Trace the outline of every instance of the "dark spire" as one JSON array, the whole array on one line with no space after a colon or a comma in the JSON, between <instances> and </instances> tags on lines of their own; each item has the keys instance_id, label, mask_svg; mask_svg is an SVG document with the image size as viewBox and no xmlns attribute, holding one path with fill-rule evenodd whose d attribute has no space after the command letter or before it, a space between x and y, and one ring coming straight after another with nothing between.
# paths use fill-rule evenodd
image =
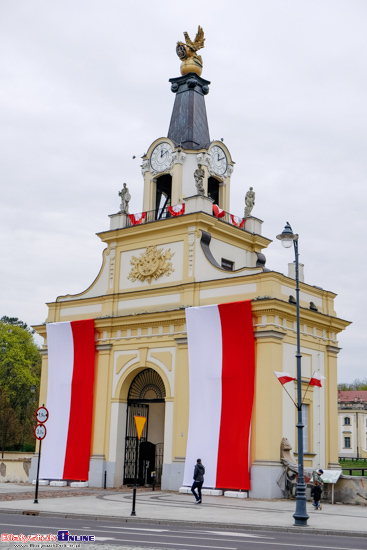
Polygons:
<instances>
[{"instance_id":1,"label":"dark spire","mask_svg":"<svg viewBox=\"0 0 367 550\"><path fill-rule=\"evenodd\" d=\"M209 86L210 82L193 73L188 74L180 77L170 79L172 92L176 94L174 105L167 137L177 144L187 149L197 149L206 148L210 142L208 123L207 119L204 95L209 94Z\"/></svg>"}]
</instances>

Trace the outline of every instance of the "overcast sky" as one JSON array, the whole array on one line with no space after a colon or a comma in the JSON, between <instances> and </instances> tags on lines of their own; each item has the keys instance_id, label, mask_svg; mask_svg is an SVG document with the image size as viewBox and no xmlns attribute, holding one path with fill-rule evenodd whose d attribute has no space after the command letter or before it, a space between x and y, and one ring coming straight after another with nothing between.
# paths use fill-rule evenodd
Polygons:
<instances>
[{"instance_id":1,"label":"overcast sky","mask_svg":"<svg viewBox=\"0 0 367 550\"><path fill-rule=\"evenodd\" d=\"M263 234L274 241L265 252L268 268L287 273L287 264L295 259L292 249L286 251L275 238L288 220L299 236L300 261L305 264L305 282L335 292L338 317L354 322L340 337L338 382L348 382L367 377L366 293L367 127L367 3L363 0L208 0L179 2L139 0L0 0L0 160L1 200L0 204L1 258L0 315L16 316L31 325L44 322L47 314L46 302L54 301L58 295L81 292L91 284L100 269L103 246L95 233L110 228L108 215L119 211L118 192L126 181L131 193L130 212L141 212L143 183L139 159L156 138L167 135L174 98L167 79L181 75L174 46L186 30L193 39L199 24L205 29L205 41L203 78L212 81L206 102L211 140L223 138L236 164L232 178L231 213L243 216L244 196L250 185L254 187L256 199L253 215L263 220Z\"/></svg>"}]
</instances>

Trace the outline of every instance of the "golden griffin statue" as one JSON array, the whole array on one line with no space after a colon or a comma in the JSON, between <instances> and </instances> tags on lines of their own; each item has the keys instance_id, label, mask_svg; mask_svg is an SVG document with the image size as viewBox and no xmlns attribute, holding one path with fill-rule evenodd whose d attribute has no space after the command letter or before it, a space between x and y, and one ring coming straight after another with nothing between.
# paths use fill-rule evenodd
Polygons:
<instances>
[{"instance_id":1,"label":"golden griffin statue","mask_svg":"<svg viewBox=\"0 0 367 550\"><path fill-rule=\"evenodd\" d=\"M203 65L202 56L197 55L197 51L203 48L205 39L203 29L198 25L198 31L194 41L191 40L187 32L184 32L184 35L186 43L181 42L177 42L176 52L181 61L181 74L185 75L191 72L195 73L200 76L202 71Z\"/></svg>"}]
</instances>

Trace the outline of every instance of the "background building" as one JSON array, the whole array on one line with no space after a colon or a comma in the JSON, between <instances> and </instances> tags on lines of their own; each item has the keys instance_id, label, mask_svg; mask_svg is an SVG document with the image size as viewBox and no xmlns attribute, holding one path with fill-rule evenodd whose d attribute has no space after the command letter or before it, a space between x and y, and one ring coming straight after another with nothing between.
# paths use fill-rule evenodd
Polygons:
<instances>
[{"instance_id":1,"label":"background building","mask_svg":"<svg viewBox=\"0 0 367 550\"><path fill-rule=\"evenodd\" d=\"M367 458L367 391L340 391L339 389L338 394L339 452L339 457Z\"/></svg>"}]
</instances>

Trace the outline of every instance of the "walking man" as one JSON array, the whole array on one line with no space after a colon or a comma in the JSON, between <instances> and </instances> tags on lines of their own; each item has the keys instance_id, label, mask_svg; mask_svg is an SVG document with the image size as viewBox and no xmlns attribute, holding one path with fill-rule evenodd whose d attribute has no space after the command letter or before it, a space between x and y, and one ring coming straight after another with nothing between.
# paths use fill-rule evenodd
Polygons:
<instances>
[{"instance_id":1,"label":"walking man","mask_svg":"<svg viewBox=\"0 0 367 550\"><path fill-rule=\"evenodd\" d=\"M194 475L193 477L194 481L192 485L191 490L194 495L196 500L195 504L201 504L202 500L202 497L201 490L204 480L205 468L201 462L201 458L198 458L194 470ZM197 489L197 492L194 490Z\"/></svg>"}]
</instances>

